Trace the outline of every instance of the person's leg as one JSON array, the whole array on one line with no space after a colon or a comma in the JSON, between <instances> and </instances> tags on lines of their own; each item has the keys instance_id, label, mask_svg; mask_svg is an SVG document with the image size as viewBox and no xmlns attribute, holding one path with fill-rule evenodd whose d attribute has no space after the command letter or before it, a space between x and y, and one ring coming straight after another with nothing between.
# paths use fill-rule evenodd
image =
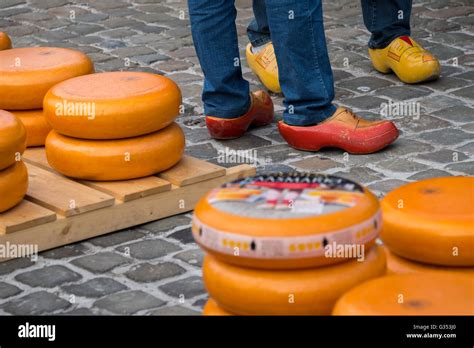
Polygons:
<instances>
[{"instance_id":1,"label":"person's leg","mask_svg":"<svg viewBox=\"0 0 474 348\"><path fill-rule=\"evenodd\" d=\"M254 19L250 23L247 28L247 34L250 42L253 48L257 47L262 46L271 41L270 31L269 29L266 8L265 0L253 0L253 5Z\"/></svg>"},{"instance_id":2,"label":"person's leg","mask_svg":"<svg viewBox=\"0 0 474 348\"><path fill-rule=\"evenodd\" d=\"M398 37L410 35L410 20L412 4L412 0L361 0L364 23L367 28L371 33L371 37L369 41L369 48L376 49L384 48Z\"/></svg>"},{"instance_id":3,"label":"person's leg","mask_svg":"<svg viewBox=\"0 0 474 348\"><path fill-rule=\"evenodd\" d=\"M373 65L376 70L383 73L394 72L404 83L417 83L437 79L440 75L440 65L437 59L410 37L410 21L412 2L411 0L362 0L362 6L364 21L367 28L371 33L371 37L369 41L369 54Z\"/></svg>"},{"instance_id":4,"label":"person's leg","mask_svg":"<svg viewBox=\"0 0 474 348\"><path fill-rule=\"evenodd\" d=\"M284 102L286 108L283 116L286 124L299 126L314 125L325 120L334 114L336 108L332 103L334 96L334 85L332 71L328 55L323 24L322 7L321 0L266 0L268 20L277 59L281 89L285 97Z\"/></svg>"},{"instance_id":5,"label":"person's leg","mask_svg":"<svg viewBox=\"0 0 474 348\"><path fill-rule=\"evenodd\" d=\"M205 77L202 97L204 105L205 114L221 118L236 118L246 113L250 106L249 84L242 76L239 52L237 32L235 24L236 12L233 0L189 0L188 2L193 40L198 58Z\"/></svg>"}]
</instances>

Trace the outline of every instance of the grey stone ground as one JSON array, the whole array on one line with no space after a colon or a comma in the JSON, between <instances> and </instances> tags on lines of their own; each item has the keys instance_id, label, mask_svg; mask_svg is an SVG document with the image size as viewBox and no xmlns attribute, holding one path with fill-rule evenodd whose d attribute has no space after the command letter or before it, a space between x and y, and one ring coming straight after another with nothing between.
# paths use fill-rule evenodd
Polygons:
<instances>
[{"instance_id":1,"label":"grey stone ground","mask_svg":"<svg viewBox=\"0 0 474 348\"><path fill-rule=\"evenodd\" d=\"M0 29L10 33L16 46L46 45L77 48L89 54L99 71L122 70L143 70L166 74L179 83L183 92L187 113L179 119L186 132L189 154L217 163L218 152L226 146L232 149L255 149L259 162L258 170L301 170L340 174L364 183L380 195L406 182L436 176L474 174L474 112L473 108L474 80L474 7L471 0L448 0L415 1L412 23L414 37L439 57L443 65L443 76L439 81L417 86L405 86L392 76L379 74L373 70L367 57L366 43L369 35L363 26L359 1L325 1L325 22L330 55L335 73L337 101L371 118L379 117L381 104L390 101L418 102L421 107L421 116L405 115L393 117L403 132L396 144L382 152L366 156L347 156L336 150L308 153L296 151L286 146L273 125L253 131L239 140L220 142L209 139L201 116L200 97L202 77L190 36L186 3L180 0L1 0L0 5ZM38 262L20 259L0 264L0 313L9 314L198 314L207 297L200 277L202 254L190 237L190 213L158 221L72 245L41 253ZM247 1L237 1L239 7L238 28L243 54L246 43L245 28L253 13ZM251 81L253 90L262 87L248 68L242 54L245 77ZM281 115L282 97L274 96L277 113Z\"/></svg>"}]
</instances>

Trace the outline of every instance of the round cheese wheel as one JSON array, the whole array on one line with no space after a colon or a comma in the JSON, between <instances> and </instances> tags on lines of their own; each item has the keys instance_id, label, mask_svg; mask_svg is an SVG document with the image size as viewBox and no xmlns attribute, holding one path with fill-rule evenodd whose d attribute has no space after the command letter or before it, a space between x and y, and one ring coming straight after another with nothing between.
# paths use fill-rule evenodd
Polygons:
<instances>
[{"instance_id":1,"label":"round cheese wheel","mask_svg":"<svg viewBox=\"0 0 474 348\"><path fill-rule=\"evenodd\" d=\"M12 47L11 41L9 37L6 33L2 32L0 32L0 50L4 50L9 49Z\"/></svg>"},{"instance_id":2,"label":"round cheese wheel","mask_svg":"<svg viewBox=\"0 0 474 348\"><path fill-rule=\"evenodd\" d=\"M200 200L195 208L192 226L193 235L197 243L209 253L225 262L248 267L264 269L297 269L337 263L358 256L360 251L371 247L380 230L381 220L378 201L374 195L358 184L340 177L305 173L262 175L238 180L215 189Z\"/></svg>"},{"instance_id":3,"label":"round cheese wheel","mask_svg":"<svg viewBox=\"0 0 474 348\"><path fill-rule=\"evenodd\" d=\"M41 109L37 110L23 111L11 111L11 113L15 115L22 122L26 129L27 141L27 147L44 146L45 140L51 129L51 127L46 120Z\"/></svg>"},{"instance_id":4,"label":"round cheese wheel","mask_svg":"<svg viewBox=\"0 0 474 348\"><path fill-rule=\"evenodd\" d=\"M61 48L39 47L33 47L31 48L16 48L4 51L0 51L0 109L19 110L24 110L39 109L43 107L43 99L49 89L53 86L60 82L80 75L89 74L94 71L92 62L84 53L69 49Z\"/></svg>"},{"instance_id":5,"label":"round cheese wheel","mask_svg":"<svg viewBox=\"0 0 474 348\"><path fill-rule=\"evenodd\" d=\"M23 154L26 147L26 132L25 128L19 119L15 117L12 113L2 110L0 110L0 171L12 165L19 160L20 155Z\"/></svg>"},{"instance_id":6,"label":"round cheese wheel","mask_svg":"<svg viewBox=\"0 0 474 348\"><path fill-rule=\"evenodd\" d=\"M59 133L74 137L86 139L117 139L137 136L154 132L171 124L178 115L181 102L181 93L179 88L172 80L159 75L142 72L108 72L78 77L65 81L55 86L49 91L44 100L44 113L51 126Z\"/></svg>"},{"instance_id":7,"label":"round cheese wheel","mask_svg":"<svg viewBox=\"0 0 474 348\"><path fill-rule=\"evenodd\" d=\"M19 161L9 167L0 171L0 213L5 211L15 206L23 200L28 188L28 175L26 165L21 161Z\"/></svg>"},{"instance_id":8,"label":"round cheese wheel","mask_svg":"<svg viewBox=\"0 0 474 348\"><path fill-rule=\"evenodd\" d=\"M428 315L474 315L474 278L465 275L429 272L413 274L393 275L372 280L360 285L349 291L338 300L333 312L334 315L415 315L419 316Z\"/></svg>"},{"instance_id":9,"label":"round cheese wheel","mask_svg":"<svg viewBox=\"0 0 474 348\"><path fill-rule=\"evenodd\" d=\"M419 181L402 186L388 193L381 202L384 226L381 234L381 238L386 246L393 252L401 256L412 260L436 265L453 266L474 266L474 177L443 177Z\"/></svg>"},{"instance_id":10,"label":"round cheese wheel","mask_svg":"<svg viewBox=\"0 0 474 348\"><path fill-rule=\"evenodd\" d=\"M80 179L103 181L124 180L148 176L165 170L175 165L181 158L184 150L185 142L183 131L177 124L173 124L164 129L144 136L117 140L86 140L68 137L53 131L49 133L45 143L47 159L50 165L59 172L67 176Z\"/></svg>"},{"instance_id":11,"label":"round cheese wheel","mask_svg":"<svg viewBox=\"0 0 474 348\"><path fill-rule=\"evenodd\" d=\"M202 314L206 316L232 316L233 314L222 309L213 299L209 298L204 307L203 310Z\"/></svg>"},{"instance_id":12,"label":"round cheese wheel","mask_svg":"<svg viewBox=\"0 0 474 348\"><path fill-rule=\"evenodd\" d=\"M204 283L211 297L225 310L238 315L328 315L339 297L345 292L357 285L372 278L384 275L386 271L384 251L375 246L367 252L363 261L352 260L331 266L300 270L262 270L239 267L222 262L209 255L205 256L203 267L203 275Z\"/></svg>"},{"instance_id":13,"label":"round cheese wheel","mask_svg":"<svg viewBox=\"0 0 474 348\"><path fill-rule=\"evenodd\" d=\"M410 273L433 272L431 271L439 272L443 272L456 273L474 276L474 267L459 267L439 266L427 264L409 260L405 258L398 256L389 250L388 248L384 247L386 255L387 261L387 274L405 274Z\"/></svg>"}]
</instances>

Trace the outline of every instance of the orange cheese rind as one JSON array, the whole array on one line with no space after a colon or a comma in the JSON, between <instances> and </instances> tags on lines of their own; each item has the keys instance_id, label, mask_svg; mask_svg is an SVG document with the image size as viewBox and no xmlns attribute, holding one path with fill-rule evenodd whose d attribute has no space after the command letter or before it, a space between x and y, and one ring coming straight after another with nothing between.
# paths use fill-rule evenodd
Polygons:
<instances>
[{"instance_id":1,"label":"orange cheese rind","mask_svg":"<svg viewBox=\"0 0 474 348\"><path fill-rule=\"evenodd\" d=\"M436 265L447 266L474 266L474 177L459 177L445 177L428 179L404 185L388 193L381 202L384 226L381 234L381 238L386 246L394 253L410 260Z\"/></svg>"},{"instance_id":2,"label":"orange cheese rind","mask_svg":"<svg viewBox=\"0 0 474 348\"><path fill-rule=\"evenodd\" d=\"M65 81L54 86L46 95L44 101L44 115L55 131L64 135L85 139L118 139L138 136L155 132L171 124L178 116L181 103L181 93L179 87L171 80L160 75L142 72L107 72L78 77Z\"/></svg>"},{"instance_id":3,"label":"orange cheese rind","mask_svg":"<svg viewBox=\"0 0 474 348\"><path fill-rule=\"evenodd\" d=\"M240 267L222 262L210 255L205 256L203 267L203 277L204 283L210 295L222 309L237 315L329 315L338 298L348 290L372 278L383 276L386 271L386 264L384 252L378 247L373 247L367 252L364 261L351 260L331 266L297 270L264 270Z\"/></svg>"},{"instance_id":4,"label":"orange cheese rind","mask_svg":"<svg viewBox=\"0 0 474 348\"><path fill-rule=\"evenodd\" d=\"M50 88L62 81L78 76L93 73L94 71L92 61L83 53L75 50L64 48L40 47L30 47L28 48L16 48L0 51L0 109L15 110L24 110L41 109L43 106L43 99Z\"/></svg>"},{"instance_id":5,"label":"orange cheese rind","mask_svg":"<svg viewBox=\"0 0 474 348\"><path fill-rule=\"evenodd\" d=\"M87 140L68 137L60 134L53 130L48 135L45 146L47 159L52 168L65 175L73 178L98 181L126 180L148 176L155 174L170 168L179 162L183 154L185 145L184 133L178 124L174 123L160 131L138 137L114 140Z\"/></svg>"}]
</instances>

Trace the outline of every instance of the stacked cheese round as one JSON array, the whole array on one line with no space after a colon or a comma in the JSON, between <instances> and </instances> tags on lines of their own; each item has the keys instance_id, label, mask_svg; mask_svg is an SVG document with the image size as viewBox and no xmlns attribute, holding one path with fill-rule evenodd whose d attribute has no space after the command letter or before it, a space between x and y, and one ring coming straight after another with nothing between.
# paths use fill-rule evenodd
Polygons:
<instances>
[{"instance_id":1,"label":"stacked cheese round","mask_svg":"<svg viewBox=\"0 0 474 348\"><path fill-rule=\"evenodd\" d=\"M28 186L28 176L26 167L21 160L21 156L26 148L26 130L22 123L12 114L4 110L0 110L0 214L21 202L26 193Z\"/></svg>"},{"instance_id":2,"label":"stacked cheese round","mask_svg":"<svg viewBox=\"0 0 474 348\"><path fill-rule=\"evenodd\" d=\"M43 146L46 136L51 129L44 117L42 111L43 99L49 89L56 84L71 78L92 73L94 69L91 61L84 53L74 50L62 48L41 47L17 48L0 51L0 109L10 110L22 121L26 128L27 136L27 146ZM5 39L0 35L0 48Z\"/></svg>"},{"instance_id":3,"label":"stacked cheese round","mask_svg":"<svg viewBox=\"0 0 474 348\"><path fill-rule=\"evenodd\" d=\"M100 181L123 180L148 176L166 170L173 166L181 159L185 144L184 133L174 121L178 115L181 102L181 94L177 85L169 79L159 75L141 72L109 72L76 77L58 84L49 90L44 99L44 115L53 129L46 139L46 153L49 164L60 173L74 178Z\"/></svg>"},{"instance_id":4,"label":"stacked cheese round","mask_svg":"<svg viewBox=\"0 0 474 348\"><path fill-rule=\"evenodd\" d=\"M380 230L381 220L378 201L367 189L349 180L334 176L295 173L291 175L279 174L262 175L239 180L225 185L212 191L200 200L195 208L192 226L193 235L196 241L206 252L203 268L204 282L213 302L209 305L212 309L214 303L225 312L241 315L329 315L337 298L346 291L360 283L385 273L385 254L373 244Z\"/></svg>"},{"instance_id":5,"label":"stacked cheese round","mask_svg":"<svg viewBox=\"0 0 474 348\"><path fill-rule=\"evenodd\" d=\"M388 193L381 202L383 213L383 228L381 236L385 246L388 258L388 272L394 274L428 272L435 271L440 272L474 274L474 194L474 178L458 176L428 179L404 185Z\"/></svg>"}]
</instances>

